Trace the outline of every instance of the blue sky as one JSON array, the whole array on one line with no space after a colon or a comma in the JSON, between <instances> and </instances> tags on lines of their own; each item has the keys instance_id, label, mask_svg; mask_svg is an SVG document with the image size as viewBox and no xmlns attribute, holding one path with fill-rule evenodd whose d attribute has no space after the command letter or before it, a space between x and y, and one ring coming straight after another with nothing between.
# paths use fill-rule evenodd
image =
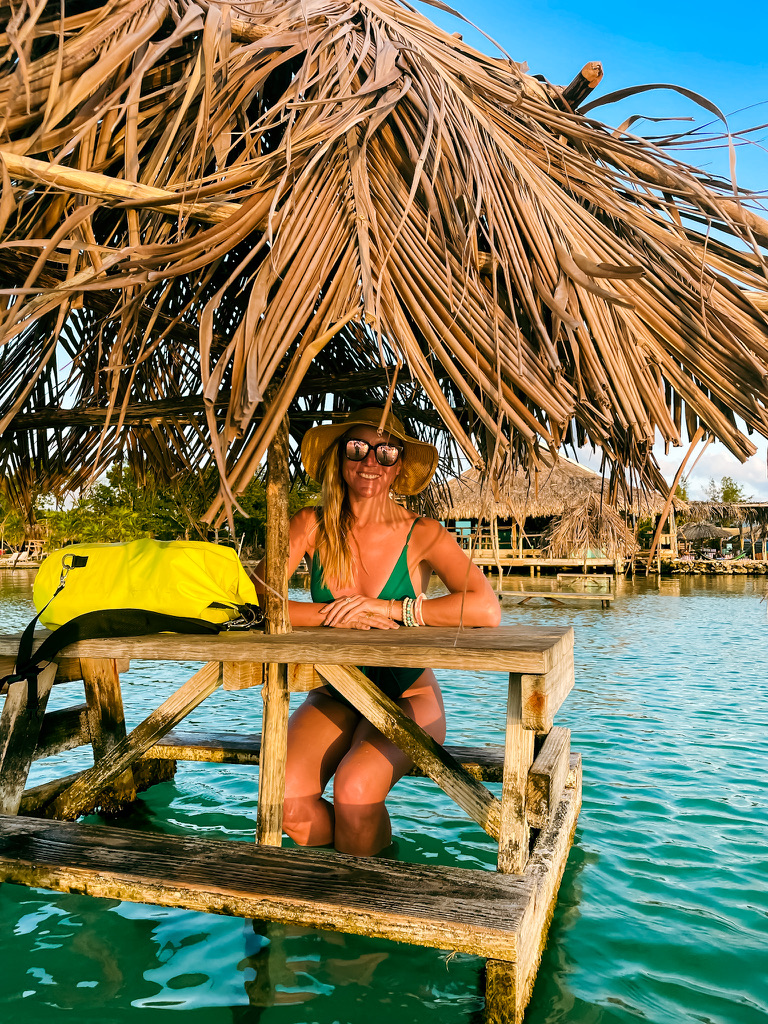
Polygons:
<instances>
[{"instance_id":1,"label":"blue sky","mask_svg":"<svg viewBox=\"0 0 768 1024\"><path fill-rule=\"evenodd\" d=\"M526 4L488 0L458 0L458 10L494 38L516 61L528 63L531 73L543 75L554 84L567 85L586 62L600 59L606 74L594 97L634 85L659 82L678 85L702 94L725 113L732 133L768 122L768 3L753 0L731 7L709 3L647 1L643 4L578 3L572 0ZM710 444L690 479L692 497L702 497L707 480L728 475L742 483L747 494L768 501L767 442L753 435L759 453L742 465L718 443ZM699 124L712 118L689 100L671 91L655 91L597 109L594 116L616 125L633 113L654 117L694 117ZM768 210L768 128L755 134L752 143L737 148L737 180L741 186L764 194ZM474 30L432 7L419 7L428 17L452 31L461 31L467 42L488 53L493 46ZM721 174L729 173L726 153L698 151L683 158ZM657 452L662 471L671 480L686 449L672 449L666 458L661 445ZM655 125L641 122L632 130L654 134ZM692 127L682 122L681 131Z\"/></svg>"}]
</instances>

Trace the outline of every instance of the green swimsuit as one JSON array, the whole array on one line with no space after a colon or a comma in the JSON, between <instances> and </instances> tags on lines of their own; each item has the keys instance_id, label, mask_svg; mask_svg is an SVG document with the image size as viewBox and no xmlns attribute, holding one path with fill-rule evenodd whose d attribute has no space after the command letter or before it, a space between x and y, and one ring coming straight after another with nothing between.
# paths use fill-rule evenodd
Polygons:
<instances>
[{"instance_id":1,"label":"green swimsuit","mask_svg":"<svg viewBox=\"0 0 768 1024\"><path fill-rule=\"evenodd\" d=\"M392 699L397 699L423 674L424 668L361 667L361 671ZM377 598L384 600L401 600L405 597L415 598L416 596L408 569L408 546L417 518L411 527L404 546L389 578ZM323 570L316 550L312 560L310 581L312 601L318 603L328 603L334 600L333 593L323 584ZM349 702L339 694L334 694L334 698L350 706Z\"/></svg>"}]
</instances>

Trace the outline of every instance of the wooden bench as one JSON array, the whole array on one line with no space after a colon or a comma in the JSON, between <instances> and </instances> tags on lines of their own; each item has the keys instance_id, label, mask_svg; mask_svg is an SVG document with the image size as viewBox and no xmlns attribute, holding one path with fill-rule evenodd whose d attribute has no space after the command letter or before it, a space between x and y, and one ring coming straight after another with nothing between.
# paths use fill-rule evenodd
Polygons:
<instances>
[{"instance_id":1,"label":"wooden bench","mask_svg":"<svg viewBox=\"0 0 768 1024\"><path fill-rule=\"evenodd\" d=\"M555 592L548 591L538 592L510 592L499 594L500 601L505 604L523 605L534 599L546 600L556 604L564 605L570 603L581 603L595 601L600 601L603 608L608 608L615 598L615 594L602 592L584 593L567 593L559 591Z\"/></svg>"}]
</instances>

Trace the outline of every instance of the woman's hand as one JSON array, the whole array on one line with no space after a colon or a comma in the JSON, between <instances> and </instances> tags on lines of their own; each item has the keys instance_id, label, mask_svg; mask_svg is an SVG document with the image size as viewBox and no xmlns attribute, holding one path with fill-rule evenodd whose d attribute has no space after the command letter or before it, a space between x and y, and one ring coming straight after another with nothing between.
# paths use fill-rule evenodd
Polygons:
<instances>
[{"instance_id":1,"label":"woman's hand","mask_svg":"<svg viewBox=\"0 0 768 1024\"><path fill-rule=\"evenodd\" d=\"M320 612L323 625L329 627L367 629L375 628L384 629L400 628L398 623L394 621L386 614L389 602L360 595L339 598L325 605Z\"/></svg>"}]
</instances>

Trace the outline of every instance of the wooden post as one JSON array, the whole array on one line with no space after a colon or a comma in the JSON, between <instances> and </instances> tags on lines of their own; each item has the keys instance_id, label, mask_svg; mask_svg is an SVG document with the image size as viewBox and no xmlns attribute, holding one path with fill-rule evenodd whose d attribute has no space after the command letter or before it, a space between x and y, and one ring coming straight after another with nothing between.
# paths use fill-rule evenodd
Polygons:
<instances>
[{"instance_id":1,"label":"wooden post","mask_svg":"<svg viewBox=\"0 0 768 1024\"><path fill-rule=\"evenodd\" d=\"M281 846L289 703L287 665L269 664L263 689L264 705L262 747L259 776L256 840L260 845ZM272 634L288 633L291 628L287 610L289 537L288 497L289 483L289 442L288 421L286 416L278 429L268 451L266 558L266 607L268 632Z\"/></svg>"},{"instance_id":2,"label":"wooden post","mask_svg":"<svg viewBox=\"0 0 768 1024\"><path fill-rule=\"evenodd\" d=\"M81 659L81 669L88 711L88 720L95 763L107 757L120 741L125 739L126 731L118 668L115 660ZM122 775L115 779L111 787L109 796L117 806L132 802L137 797L132 769L128 768Z\"/></svg>"},{"instance_id":3,"label":"wooden post","mask_svg":"<svg viewBox=\"0 0 768 1024\"><path fill-rule=\"evenodd\" d=\"M30 705L28 682L24 680L10 684L0 720L0 814L9 815L17 814L31 764L34 758L46 706L56 673L56 663L50 663L38 674L36 686L36 700Z\"/></svg>"},{"instance_id":4,"label":"wooden post","mask_svg":"<svg viewBox=\"0 0 768 1024\"><path fill-rule=\"evenodd\" d=\"M498 870L503 873L522 873L528 860L529 850L529 831L525 807L528 773L533 761L535 732L523 728L522 713L522 676L518 673L510 673L509 681L506 728L504 770L501 803L501 814L498 861Z\"/></svg>"}]
</instances>

